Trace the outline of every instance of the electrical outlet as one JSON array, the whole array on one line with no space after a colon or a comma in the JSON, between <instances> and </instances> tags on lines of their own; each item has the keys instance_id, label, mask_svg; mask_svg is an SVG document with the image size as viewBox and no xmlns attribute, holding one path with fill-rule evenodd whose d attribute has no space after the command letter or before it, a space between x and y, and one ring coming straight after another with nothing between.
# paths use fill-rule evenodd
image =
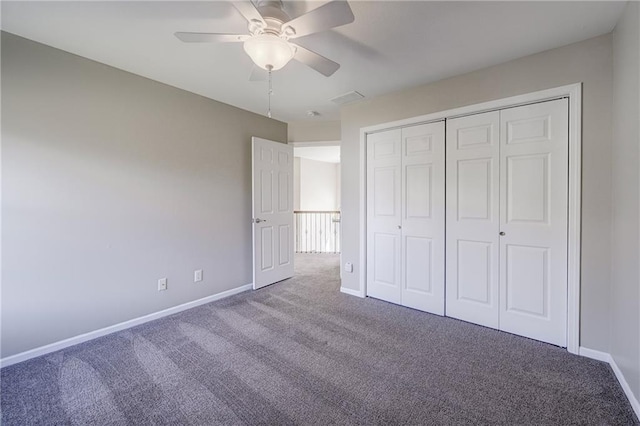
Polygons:
<instances>
[{"instance_id":1,"label":"electrical outlet","mask_svg":"<svg viewBox=\"0 0 640 426\"><path fill-rule=\"evenodd\" d=\"M201 282L203 279L203 270L201 269L194 271L194 282Z\"/></svg>"},{"instance_id":2,"label":"electrical outlet","mask_svg":"<svg viewBox=\"0 0 640 426\"><path fill-rule=\"evenodd\" d=\"M353 264L350 262L346 262L344 266L344 271L352 273L353 271Z\"/></svg>"},{"instance_id":3,"label":"electrical outlet","mask_svg":"<svg viewBox=\"0 0 640 426\"><path fill-rule=\"evenodd\" d=\"M163 278L158 280L158 291L162 291L167 290L167 278Z\"/></svg>"}]
</instances>

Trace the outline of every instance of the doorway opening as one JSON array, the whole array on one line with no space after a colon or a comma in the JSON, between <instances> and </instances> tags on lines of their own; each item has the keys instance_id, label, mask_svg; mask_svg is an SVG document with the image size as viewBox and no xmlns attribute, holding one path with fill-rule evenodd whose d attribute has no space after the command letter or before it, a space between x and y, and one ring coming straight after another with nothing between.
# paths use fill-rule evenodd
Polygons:
<instances>
[{"instance_id":1,"label":"doorway opening","mask_svg":"<svg viewBox=\"0 0 640 426\"><path fill-rule=\"evenodd\" d=\"M307 263L319 261L323 258L339 258L341 249L340 226L341 215L340 208L340 149L339 142L318 144L294 144L294 241L296 257L296 262Z\"/></svg>"}]
</instances>

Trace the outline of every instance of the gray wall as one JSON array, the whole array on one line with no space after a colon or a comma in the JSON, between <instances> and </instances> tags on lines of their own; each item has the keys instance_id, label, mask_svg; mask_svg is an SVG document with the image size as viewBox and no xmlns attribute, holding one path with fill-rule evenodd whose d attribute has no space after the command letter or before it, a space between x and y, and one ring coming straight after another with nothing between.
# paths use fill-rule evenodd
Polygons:
<instances>
[{"instance_id":1,"label":"gray wall","mask_svg":"<svg viewBox=\"0 0 640 426\"><path fill-rule=\"evenodd\" d=\"M342 286L358 290L361 267L359 263L359 200L363 194L359 194L360 159L359 146L359 131L361 127L392 121L583 81L583 202L581 329L581 346L609 352L610 315L611 201L611 163L612 45L611 34L522 58L481 70L396 93L346 106L341 109L342 125L342 262L354 262L354 273L342 273Z\"/></svg>"},{"instance_id":2,"label":"gray wall","mask_svg":"<svg viewBox=\"0 0 640 426\"><path fill-rule=\"evenodd\" d=\"M636 397L640 400L640 264L640 204L640 132L639 128L640 114L640 9L638 2L629 2L625 11L613 34L613 68L614 72L613 97L612 193L613 201L612 252L611 339L611 354L623 373Z\"/></svg>"},{"instance_id":3,"label":"gray wall","mask_svg":"<svg viewBox=\"0 0 640 426\"><path fill-rule=\"evenodd\" d=\"M2 358L46 344L251 283L251 162L250 139L253 135L286 142L288 125L2 32L2 305ZM157 279L167 276L169 288L164 292L157 292ZM193 283L193 270L204 268L204 282Z\"/></svg>"},{"instance_id":4,"label":"gray wall","mask_svg":"<svg viewBox=\"0 0 640 426\"><path fill-rule=\"evenodd\" d=\"M288 142L292 142L339 141L341 136L341 125L340 121L298 121L288 123Z\"/></svg>"}]
</instances>

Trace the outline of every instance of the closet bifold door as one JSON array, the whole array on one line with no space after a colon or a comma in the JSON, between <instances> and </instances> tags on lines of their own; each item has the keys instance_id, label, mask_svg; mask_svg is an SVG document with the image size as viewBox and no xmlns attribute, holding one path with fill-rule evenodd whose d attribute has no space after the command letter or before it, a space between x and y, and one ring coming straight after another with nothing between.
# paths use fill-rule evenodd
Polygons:
<instances>
[{"instance_id":1,"label":"closet bifold door","mask_svg":"<svg viewBox=\"0 0 640 426\"><path fill-rule=\"evenodd\" d=\"M401 225L402 221L401 204L401 190L402 186L401 169L401 129L396 129L367 135L367 225L367 295L397 304L401 304Z\"/></svg>"},{"instance_id":2,"label":"closet bifold door","mask_svg":"<svg viewBox=\"0 0 640 426\"><path fill-rule=\"evenodd\" d=\"M367 295L401 305L440 315L444 313L444 121L381 132L367 135Z\"/></svg>"},{"instance_id":3,"label":"closet bifold door","mask_svg":"<svg viewBox=\"0 0 640 426\"><path fill-rule=\"evenodd\" d=\"M499 145L500 112L495 111L447 120L446 128L446 315L492 328L499 328L499 272L498 268L499 246Z\"/></svg>"},{"instance_id":4,"label":"closet bifold door","mask_svg":"<svg viewBox=\"0 0 640 426\"><path fill-rule=\"evenodd\" d=\"M445 192L444 181L444 145L445 129L444 122L434 123L402 128L402 200L401 204L402 216L402 305L440 315L444 315L444 260L445 214L444 196Z\"/></svg>"},{"instance_id":5,"label":"closet bifold door","mask_svg":"<svg viewBox=\"0 0 640 426\"><path fill-rule=\"evenodd\" d=\"M568 99L560 99L531 105L501 110L500 153L500 232L500 329L509 332L565 347L567 343L567 229L568 205Z\"/></svg>"},{"instance_id":6,"label":"closet bifold door","mask_svg":"<svg viewBox=\"0 0 640 426\"><path fill-rule=\"evenodd\" d=\"M447 120L447 144L446 315L493 328L561 346L567 346L567 232L568 210L568 101L561 99Z\"/></svg>"}]
</instances>

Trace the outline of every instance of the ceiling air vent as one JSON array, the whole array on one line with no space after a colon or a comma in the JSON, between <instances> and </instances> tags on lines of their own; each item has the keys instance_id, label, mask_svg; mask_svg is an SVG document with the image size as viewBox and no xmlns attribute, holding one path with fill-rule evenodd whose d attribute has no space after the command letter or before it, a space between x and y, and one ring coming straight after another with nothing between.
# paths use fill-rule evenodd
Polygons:
<instances>
[{"instance_id":1,"label":"ceiling air vent","mask_svg":"<svg viewBox=\"0 0 640 426\"><path fill-rule=\"evenodd\" d=\"M329 100L339 105L342 105L356 101L361 99L365 96L356 91L353 91L340 95Z\"/></svg>"}]
</instances>

